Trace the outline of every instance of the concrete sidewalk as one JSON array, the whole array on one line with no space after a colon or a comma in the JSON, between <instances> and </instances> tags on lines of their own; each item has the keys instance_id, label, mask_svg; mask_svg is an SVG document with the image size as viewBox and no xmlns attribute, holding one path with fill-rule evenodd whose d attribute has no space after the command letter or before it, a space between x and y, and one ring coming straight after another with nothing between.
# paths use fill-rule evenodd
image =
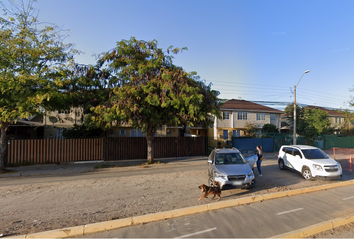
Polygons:
<instances>
[{"instance_id":1,"label":"concrete sidewalk","mask_svg":"<svg viewBox=\"0 0 354 240\"><path fill-rule=\"evenodd\" d=\"M10 167L5 168L8 170L12 170L13 172L6 173L0 174L0 178L20 177L25 176L53 175L81 173L97 171L94 166L105 164L113 166L126 167L132 166L141 165L148 161L145 159L138 159L136 160L103 161L89 161L73 162L69 162L58 164L42 164L26 166ZM206 156L199 156L197 157L189 157L171 158L155 159L155 162L159 162L165 164L183 165L204 162L208 161ZM263 156L264 159L277 159L277 153L264 153Z\"/></svg>"}]
</instances>

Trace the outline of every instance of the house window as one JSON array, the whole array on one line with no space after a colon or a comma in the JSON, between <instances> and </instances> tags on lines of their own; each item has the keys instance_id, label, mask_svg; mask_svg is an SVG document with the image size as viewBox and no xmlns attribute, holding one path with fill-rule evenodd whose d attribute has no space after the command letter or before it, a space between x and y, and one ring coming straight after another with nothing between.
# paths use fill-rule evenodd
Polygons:
<instances>
[{"instance_id":1,"label":"house window","mask_svg":"<svg viewBox=\"0 0 354 240\"><path fill-rule=\"evenodd\" d=\"M171 129L167 129L166 131L166 135L171 135Z\"/></svg>"},{"instance_id":2,"label":"house window","mask_svg":"<svg viewBox=\"0 0 354 240\"><path fill-rule=\"evenodd\" d=\"M239 112L238 115L238 120L247 120L247 113L245 112Z\"/></svg>"},{"instance_id":3,"label":"house window","mask_svg":"<svg viewBox=\"0 0 354 240\"><path fill-rule=\"evenodd\" d=\"M120 129L119 132L119 136L126 136L126 130L124 129Z\"/></svg>"},{"instance_id":4,"label":"house window","mask_svg":"<svg viewBox=\"0 0 354 240\"><path fill-rule=\"evenodd\" d=\"M239 130L233 130L233 137L240 137L241 135L241 131Z\"/></svg>"},{"instance_id":5,"label":"house window","mask_svg":"<svg viewBox=\"0 0 354 240\"><path fill-rule=\"evenodd\" d=\"M226 140L228 139L228 130L223 130L223 139Z\"/></svg>"},{"instance_id":6,"label":"house window","mask_svg":"<svg viewBox=\"0 0 354 240\"><path fill-rule=\"evenodd\" d=\"M144 137L144 133L139 129L132 129L131 132L131 137Z\"/></svg>"},{"instance_id":7,"label":"house window","mask_svg":"<svg viewBox=\"0 0 354 240\"><path fill-rule=\"evenodd\" d=\"M275 121L276 119L276 115L274 114L270 114L270 121Z\"/></svg>"},{"instance_id":8,"label":"house window","mask_svg":"<svg viewBox=\"0 0 354 240\"><path fill-rule=\"evenodd\" d=\"M223 120L229 120L230 118L230 112L223 112Z\"/></svg>"},{"instance_id":9,"label":"house window","mask_svg":"<svg viewBox=\"0 0 354 240\"><path fill-rule=\"evenodd\" d=\"M62 134L63 134L63 132L64 128L57 128L57 134L56 138L59 139L63 139L64 138Z\"/></svg>"},{"instance_id":10,"label":"house window","mask_svg":"<svg viewBox=\"0 0 354 240\"><path fill-rule=\"evenodd\" d=\"M256 120L259 121L265 121L265 114L263 114L257 113Z\"/></svg>"},{"instance_id":11,"label":"house window","mask_svg":"<svg viewBox=\"0 0 354 240\"><path fill-rule=\"evenodd\" d=\"M336 117L335 119L335 123L340 124L342 119L341 117Z\"/></svg>"}]
</instances>

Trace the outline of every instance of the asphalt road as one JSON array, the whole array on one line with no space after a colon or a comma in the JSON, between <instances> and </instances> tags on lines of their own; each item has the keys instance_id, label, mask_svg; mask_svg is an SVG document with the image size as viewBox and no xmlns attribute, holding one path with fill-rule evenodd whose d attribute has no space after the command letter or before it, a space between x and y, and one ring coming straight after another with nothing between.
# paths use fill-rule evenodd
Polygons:
<instances>
[{"instance_id":1,"label":"asphalt road","mask_svg":"<svg viewBox=\"0 0 354 240\"><path fill-rule=\"evenodd\" d=\"M176 218L113 230L80 236L77 238L269 238L281 234L313 225L322 222L354 213L354 186L350 186L333 189L267 201L217 210Z\"/></svg>"}]
</instances>

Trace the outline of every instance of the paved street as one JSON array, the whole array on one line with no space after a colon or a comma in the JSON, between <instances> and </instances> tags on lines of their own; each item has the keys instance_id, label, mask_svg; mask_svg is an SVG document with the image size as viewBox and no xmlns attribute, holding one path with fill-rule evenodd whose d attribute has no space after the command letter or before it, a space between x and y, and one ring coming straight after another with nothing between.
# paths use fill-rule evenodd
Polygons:
<instances>
[{"instance_id":1,"label":"paved street","mask_svg":"<svg viewBox=\"0 0 354 240\"><path fill-rule=\"evenodd\" d=\"M122 180L126 178L141 176L152 179L162 174L204 170L206 166L206 157L196 157L198 158L175 159L166 159L160 164L119 168L107 168L100 170L93 170L94 166L101 163L87 163L63 165L39 165L14 168L16 172L2 175L0 179L0 187L8 187L12 189L17 186L25 189L29 186L43 196L39 199L35 197L36 202L43 199L40 212L30 212L31 207L27 209L25 215L30 216L41 214L41 221L53 225L48 230L87 224L86 216L76 223L78 214L83 212L99 218L93 222L107 221L113 217L125 214L122 218L133 216L137 208L126 208L122 209L135 211L128 214L119 212L127 201L137 201L133 196L123 197L121 187L109 185L107 194L102 188L118 177ZM353 187L342 187L337 189L272 200L218 210L136 226L129 227L83 236L85 238L144 238L152 236L156 238L193 237L200 238L259 238L270 237L339 217L343 217L354 212L351 207L354 201ZM334 183L338 181L306 181L297 173L279 170L275 153L269 153L262 164L264 172L263 177L257 177L257 187L250 190L230 189L223 191L222 201L253 195L275 192ZM82 201L79 194L80 187L76 185L81 179L96 185L92 185L82 188L82 190L94 189L103 193L99 196L105 196L91 206L82 208L77 212L78 205L73 209L73 200L67 202L66 207L71 216L63 215L59 209L54 218L58 220L55 226L52 218L43 209L52 209L51 200L58 201L59 196L53 197L36 184L56 183L60 185L53 185L53 191L60 192L64 196L75 196L68 190L74 188L78 190L74 195L79 197L76 201ZM172 205L168 210L174 209L175 201L189 203L180 205L179 208L210 203L210 201L196 201L201 195L195 186L204 180L200 179L199 181L185 188L192 192L171 191L165 184L162 193L170 195L175 194L173 200L167 203ZM25 224L31 225L31 218L24 220L21 211L11 221L21 220L25 232ZM351 172L345 171L342 181L350 180L354 178ZM69 217L76 220L65 226L59 225ZM150 212L144 210L148 206L137 209L144 215ZM70 186L58 191L55 186L65 186ZM154 200L149 206L156 204L161 205L159 201ZM114 206L109 212L105 210L107 206ZM27 193L26 199L31 198L31 191ZM116 212L112 216L105 214L112 211ZM31 202L20 202L27 206ZM85 190L82 196L88 197ZM109 162L109 164L119 164L116 162ZM139 191L145 191L143 186ZM337 203L344 203L336 207ZM166 175L165 180L170 181ZM114 195L110 189L114 189ZM144 202L150 199L146 198ZM61 207L63 203L61 199Z\"/></svg>"},{"instance_id":2,"label":"paved street","mask_svg":"<svg viewBox=\"0 0 354 240\"><path fill-rule=\"evenodd\" d=\"M302 228L322 222L354 213L354 186L348 186L334 189L272 200L207 212L135 226L127 227L109 231L80 236L79 238L267 238Z\"/></svg>"}]
</instances>

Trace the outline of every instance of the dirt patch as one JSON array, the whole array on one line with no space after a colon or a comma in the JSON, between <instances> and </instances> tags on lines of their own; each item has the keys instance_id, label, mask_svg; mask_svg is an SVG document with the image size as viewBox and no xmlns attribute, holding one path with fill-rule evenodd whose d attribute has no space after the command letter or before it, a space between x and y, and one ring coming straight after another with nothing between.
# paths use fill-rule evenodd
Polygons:
<instances>
[{"instance_id":1,"label":"dirt patch","mask_svg":"<svg viewBox=\"0 0 354 240\"><path fill-rule=\"evenodd\" d=\"M0 218L0 234L7 235L15 235L26 234L98 222L147 214L210 203L217 200L209 198L198 201L202 194L198 186L207 180L206 162L200 162L201 170L188 170L188 164L186 164L186 170L178 172L169 171L170 168L166 168L166 172L160 173L154 173L154 169L162 166L155 166L149 167L150 174L119 177L121 171L131 171L132 167L128 169L122 168L111 170L104 169L99 171L115 171L117 177L70 181L39 183L0 187L0 199L1 203ZM263 176L259 177L256 169L256 185L252 190L234 189L222 190L221 201L255 195L333 183L338 181L324 181L320 180L308 181L304 180L300 174L279 170L276 160L263 160ZM343 180L354 179L353 173L348 171L343 173Z\"/></svg>"}]
</instances>

